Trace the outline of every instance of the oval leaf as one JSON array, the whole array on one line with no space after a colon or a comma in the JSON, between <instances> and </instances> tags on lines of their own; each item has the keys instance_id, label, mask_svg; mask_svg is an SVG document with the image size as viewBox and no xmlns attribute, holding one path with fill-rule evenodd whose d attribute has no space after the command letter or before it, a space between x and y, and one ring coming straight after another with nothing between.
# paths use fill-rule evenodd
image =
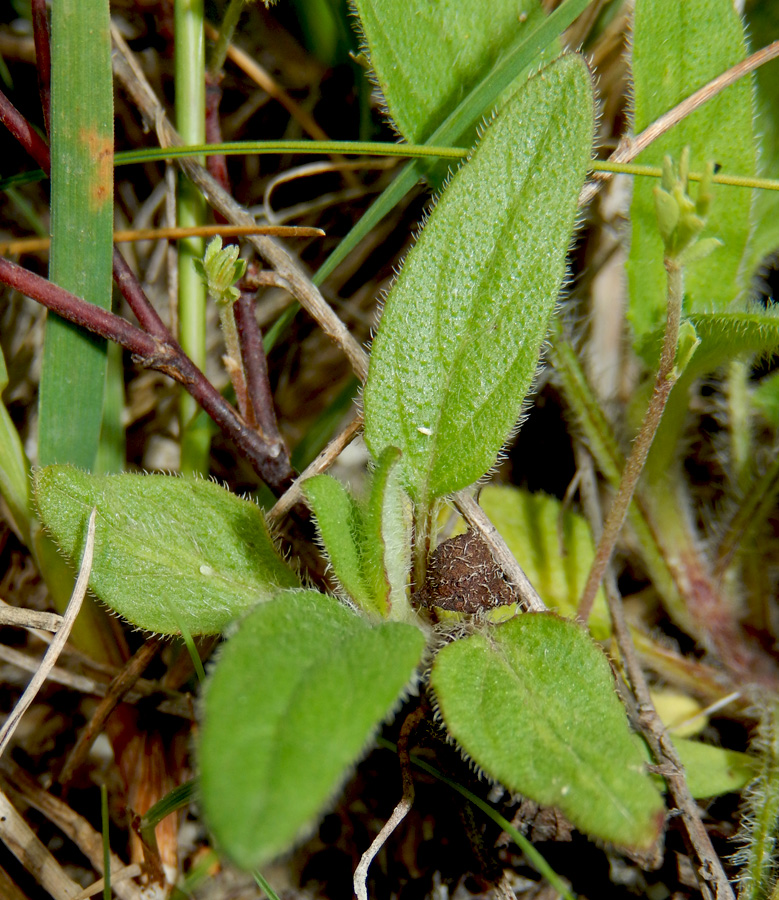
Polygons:
<instances>
[{"instance_id":1,"label":"oval leaf","mask_svg":"<svg viewBox=\"0 0 779 900\"><path fill-rule=\"evenodd\" d=\"M35 496L42 522L71 561L81 559L90 509L97 507L94 561L89 586L98 598L137 626L161 633L216 633L280 587L299 587L299 579L278 556L268 531L263 513L255 504L237 497L212 482L161 475L136 475L92 476L68 466L50 466L35 474Z\"/></svg>"},{"instance_id":2,"label":"oval leaf","mask_svg":"<svg viewBox=\"0 0 779 900\"><path fill-rule=\"evenodd\" d=\"M613 675L605 656L580 626L549 614L524 614L488 632L449 644L435 658L431 679L446 726L470 757L489 774L507 787L544 805L558 807L583 833L624 846L648 849L659 835L664 819L664 804L648 773L614 689Z\"/></svg>"},{"instance_id":3,"label":"oval leaf","mask_svg":"<svg viewBox=\"0 0 779 900\"><path fill-rule=\"evenodd\" d=\"M489 128L471 160L457 173L431 216L389 296L374 343L365 393L365 438L375 459L388 446L397 446L403 454L400 464L408 489L416 501L426 506L435 498L471 484L489 469L516 420L536 367L541 344L564 276L566 250L572 231L579 191L584 180L592 139L592 96L589 72L580 56L568 55L555 62L520 89Z\"/></svg>"},{"instance_id":4,"label":"oval leaf","mask_svg":"<svg viewBox=\"0 0 779 900\"><path fill-rule=\"evenodd\" d=\"M361 754L374 731L396 703L414 673L424 649L424 636L415 626L387 622L374 627L327 596L309 591L288 593L259 607L241 623L239 630L224 647L205 689L205 711L199 750L202 799L206 816L221 848L241 867L249 869L263 864L285 850L314 824L352 765Z\"/></svg>"}]
</instances>

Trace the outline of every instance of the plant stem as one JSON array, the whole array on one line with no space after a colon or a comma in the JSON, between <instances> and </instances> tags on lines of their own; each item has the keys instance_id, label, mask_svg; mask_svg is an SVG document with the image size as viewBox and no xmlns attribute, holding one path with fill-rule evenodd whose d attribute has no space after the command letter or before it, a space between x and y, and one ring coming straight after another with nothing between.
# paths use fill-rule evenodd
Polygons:
<instances>
[{"instance_id":1,"label":"plant stem","mask_svg":"<svg viewBox=\"0 0 779 900\"><path fill-rule=\"evenodd\" d=\"M281 492L291 484L293 473L289 465L278 453L274 454L259 434L248 426L187 356L174 340L150 335L118 316L95 306L10 261L0 258L0 280L55 312L63 318L120 344L136 356L143 365L163 372L183 385L196 401L233 442L264 481L275 491Z\"/></svg>"},{"instance_id":2,"label":"plant stem","mask_svg":"<svg viewBox=\"0 0 779 900\"><path fill-rule=\"evenodd\" d=\"M176 117L177 129L186 143L205 143L205 65L203 0L174 0ZM178 299L179 341L186 354L203 371L206 363L206 288L193 266L193 260L201 258L204 251L203 239L194 238L180 241L178 252ZM191 427L198 411L196 403L190 396L182 395L180 402L179 417L181 437L181 468L183 472L202 473L208 470L210 435L206 429ZM186 227L206 224L206 203L200 191L186 177L180 176L177 203L177 225Z\"/></svg>"},{"instance_id":3,"label":"plant stem","mask_svg":"<svg viewBox=\"0 0 779 900\"><path fill-rule=\"evenodd\" d=\"M210 56L208 71L209 76L213 78L218 77L224 65L232 38L241 16L245 0L230 0L219 30L218 38Z\"/></svg>"},{"instance_id":4,"label":"plant stem","mask_svg":"<svg viewBox=\"0 0 779 900\"><path fill-rule=\"evenodd\" d=\"M643 421L624 469L618 490L608 514L598 546L578 608L578 617L586 622L591 612L595 597L613 553L620 532L624 524L628 509L640 477L669 396L677 378L674 367L681 319L682 297L682 269L677 260L666 257L664 261L668 278L667 299L667 317L663 345L652 396Z\"/></svg>"},{"instance_id":5,"label":"plant stem","mask_svg":"<svg viewBox=\"0 0 779 900\"><path fill-rule=\"evenodd\" d=\"M243 292L233 308L240 341L240 353L247 385L249 402L257 428L269 445L278 448L278 452L288 461L289 452L279 430L275 413L273 398L268 376L267 362L262 337L256 321L254 299L251 293Z\"/></svg>"},{"instance_id":6,"label":"plant stem","mask_svg":"<svg viewBox=\"0 0 779 900\"><path fill-rule=\"evenodd\" d=\"M672 797L682 817L686 841L700 864L696 874L704 896L711 896L704 890L707 883L713 883L715 900L735 900L732 890L700 816L699 808L690 791L679 755L655 708L624 613L624 607L611 564L607 561L605 568L605 591L614 633L632 691L637 701L638 725L654 758L660 766ZM581 495L586 514L596 537L600 529L601 517L597 497L592 459L587 451L579 443L576 454L578 468L583 474L581 482Z\"/></svg>"},{"instance_id":7,"label":"plant stem","mask_svg":"<svg viewBox=\"0 0 779 900\"><path fill-rule=\"evenodd\" d=\"M31 0L31 9L35 50L36 66L42 110L47 134L51 134L50 112L51 82L51 54L50 35L46 0Z\"/></svg>"},{"instance_id":8,"label":"plant stem","mask_svg":"<svg viewBox=\"0 0 779 900\"><path fill-rule=\"evenodd\" d=\"M254 414L248 394L246 379L243 366L240 344L233 303L229 302L219 304L220 324L226 347L226 353L223 357L223 361L227 370L236 393L236 399L239 411L250 426L256 425Z\"/></svg>"}]
</instances>

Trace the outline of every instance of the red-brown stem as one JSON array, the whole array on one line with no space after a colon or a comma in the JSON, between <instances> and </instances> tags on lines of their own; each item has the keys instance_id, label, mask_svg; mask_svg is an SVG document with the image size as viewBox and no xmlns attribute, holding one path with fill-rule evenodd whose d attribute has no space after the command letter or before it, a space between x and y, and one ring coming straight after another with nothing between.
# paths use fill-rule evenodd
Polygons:
<instances>
[{"instance_id":1,"label":"red-brown stem","mask_svg":"<svg viewBox=\"0 0 779 900\"><path fill-rule=\"evenodd\" d=\"M98 308L10 261L0 258L0 280L47 307L64 318L118 343L137 356L142 365L162 371L182 384L220 428L234 443L264 481L277 493L283 492L292 482L294 476L286 452L280 452L277 443L265 444L262 436L249 427L183 352L156 312L121 254L115 248L113 260L114 277L122 293L145 331L140 330L119 316ZM49 147L0 90L0 120L46 173L51 172Z\"/></svg>"},{"instance_id":2,"label":"red-brown stem","mask_svg":"<svg viewBox=\"0 0 779 900\"><path fill-rule=\"evenodd\" d=\"M136 277L118 248L114 245L113 256L113 277L123 296L141 326L146 332L162 341L169 343L175 343L173 336L148 299Z\"/></svg>"},{"instance_id":3,"label":"red-brown stem","mask_svg":"<svg viewBox=\"0 0 779 900\"><path fill-rule=\"evenodd\" d=\"M46 4L46 0L31 0L31 9L36 60L36 66L42 110L47 134L51 134L50 114L51 82L51 49L49 25Z\"/></svg>"},{"instance_id":4,"label":"red-brown stem","mask_svg":"<svg viewBox=\"0 0 779 900\"><path fill-rule=\"evenodd\" d=\"M288 450L278 428L268 374L267 363L261 334L256 322L255 312L254 295L248 292L241 292L241 296L234 305L234 313L240 341L242 359L250 401L259 431L268 443L279 448L279 452L288 460Z\"/></svg>"},{"instance_id":5,"label":"red-brown stem","mask_svg":"<svg viewBox=\"0 0 779 900\"><path fill-rule=\"evenodd\" d=\"M50 171L50 157L49 148L37 132L14 106L1 90L0 92L0 120L28 153L48 175Z\"/></svg>"},{"instance_id":6,"label":"red-brown stem","mask_svg":"<svg viewBox=\"0 0 779 900\"><path fill-rule=\"evenodd\" d=\"M205 134L207 144L218 144L222 142L221 124L219 117L219 109L222 97L221 80L221 73L215 75L209 71L206 76ZM223 188L229 191L229 178L227 168L226 157L222 154L207 156L206 164L208 171ZM217 213L217 221L227 221Z\"/></svg>"},{"instance_id":7,"label":"red-brown stem","mask_svg":"<svg viewBox=\"0 0 779 900\"><path fill-rule=\"evenodd\" d=\"M280 493L292 483L293 473L288 463L273 445L266 444L258 433L249 428L246 424L175 342L169 342L150 335L118 316L93 305L10 261L0 257L0 281L35 300L62 317L99 335L118 343L136 356L140 364L163 372L182 384L220 428L234 443L264 481L275 491Z\"/></svg>"},{"instance_id":8,"label":"red-brown stem","mask_svg":"<svg viewBox=\"0 0 779 900\"><path fill-rule=\"evenodd\" d=\"M667 316L664 340L653 393L643 421L622 474L618 490L609 510L577 612L578 617L587 622L599 587L609 564L632 499L670 394L676 381L674 369L681 317L682 291L682 269L677 260L666 257L664 261L668 278L668 297Z\"/></svg>"}]
</instances>

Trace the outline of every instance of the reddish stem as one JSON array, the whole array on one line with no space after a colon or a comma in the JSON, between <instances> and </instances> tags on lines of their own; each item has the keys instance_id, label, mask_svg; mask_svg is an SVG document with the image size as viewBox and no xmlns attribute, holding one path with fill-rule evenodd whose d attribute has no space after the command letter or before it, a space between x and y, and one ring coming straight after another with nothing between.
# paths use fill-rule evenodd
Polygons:
<instances>
[{"instance_id":1,"label":"reddish stem","mask_svg":"<svg viewBox=\"0 0 779 900\"><path fill-rule=\"evenodd\" d=\"M113 259L114 277L129 305L145 330L137 328L122 318L99 308L19 266L0 257L0 280L40 303L67 320L120 344L136 356L142 365L162 371L183 385L226 435L231 438L259 475L274 490L280 493L290 485L294 475L285 452L280 452L278 444L264 442L262 436L248 427L238 414L180 348L156 312L121 254L115 250ZM50 171L49 147L0 90L0 120L48 175Z\"/></svg>"},{"instance_id":2,"label":"reddish stem","mask_svg":"<svg viewBox=\"0 0 779 900\"><path fill-rule=\"evenodd\" d=\"M182 384L226 435L231 438L256 471L271 488L280 493L291 484L293 473L289 464L279 453L275 446L266 444L259 435L246 424L175 342L168 342L148 334L120 317L83 300L43 278L5 259L0 257L0 281L37 301L63 318L117 343L129 350L140 364L163 372Z\"/></svg>"},{"instance_id":3,"label":"reddish stem","mask_svg":"<svg viewBox=\"0 0 779 900\"><path fill-rule=\"evenodd\" d=\"M28 153L48 175L50 171L50 155L48 146L38 133L14 106L1 90L0 92L0 120Z\"/></svg>"},{"instance_id":4,"label":"reddish stem","mask_svg":"<svg viewBox=\"0 0 779 900\"><path fill-rule=\"evenodd\" d=\"M31 9L39 91L45 126L47 134L51 134L50 111L51 107L51 49L49 25L46 4L46 0L31 0Z\"/></svg>"},{"instance_id":5,"label":"reddish stem","mask_svg":"<svg viewBox=\"0 0 779 900\"><path fill-rule=\"evenodd\" d=\"M261 334L256 322L255 312L254 295L248 292L241 292L241 296L235 303L233 308L241 346L241 354L250 402L256 419L259 432L271 446L278 448L278 453L288 460L288 450L278 428L268 374L267 363Z\"/></svg>"}]
</instances>

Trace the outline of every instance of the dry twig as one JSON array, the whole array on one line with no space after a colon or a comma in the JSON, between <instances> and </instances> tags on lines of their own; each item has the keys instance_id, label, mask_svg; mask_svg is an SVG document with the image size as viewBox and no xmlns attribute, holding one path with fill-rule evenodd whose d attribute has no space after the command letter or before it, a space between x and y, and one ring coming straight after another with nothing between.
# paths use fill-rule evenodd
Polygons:
<instances>
[{"instance_id":1,"label":"dry twig","mask_svg":"<svg viewBox=\"0 0 779 900\"><path fill-rule=\"evenodd\" d=\"M54 665L69 636L87 590L93 558L97 509L93 508L89 518L87 534L80 570L73 593L60 626L55 637L47 649L38 669L0 731L0 757L6 748L24 713L30 706Z\"/></svg>"}]
</instances>

